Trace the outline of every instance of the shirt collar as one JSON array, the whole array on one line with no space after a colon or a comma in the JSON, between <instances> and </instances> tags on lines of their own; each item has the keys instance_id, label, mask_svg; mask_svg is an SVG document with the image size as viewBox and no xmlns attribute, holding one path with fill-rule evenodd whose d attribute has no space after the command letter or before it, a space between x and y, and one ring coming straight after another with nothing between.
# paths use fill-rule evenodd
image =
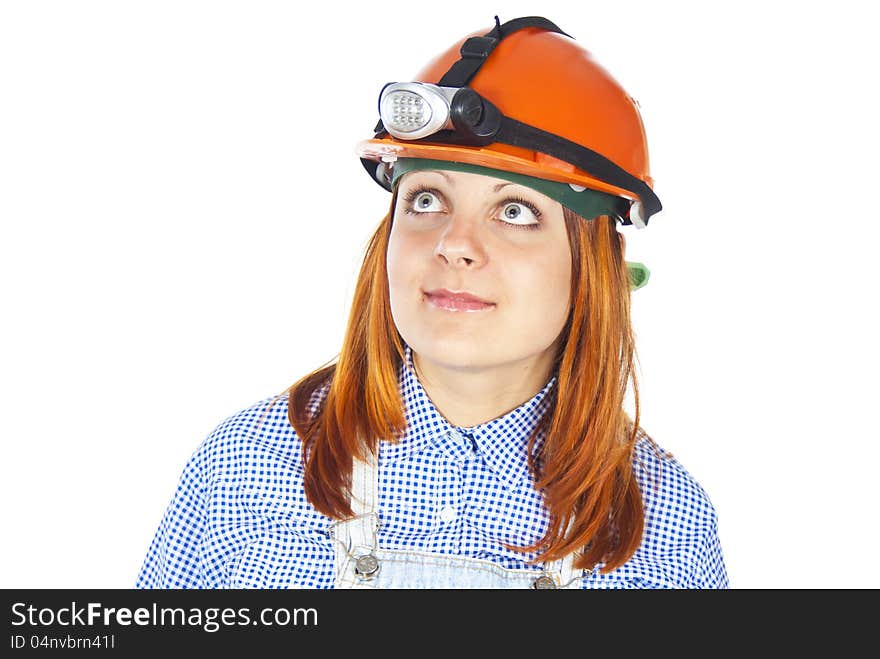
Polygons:
<instances>
[{"instance_id":1,"label":"shirt collar","mask_svg":"<svg viewBox=\"0 0 880 659\"><path fill-rule=\"evenodd\" d=\"M433 443L459 460L468 451L476 452L508 489L516 486L528 473L528 440L549 406L551 397L547 395L555 384L557 378L553 375L542 389L529 400L500 417L471 427L459 427L448 422L435 407L422 386L414 369L411 348L405 344L405 357L399 371L399 391L405 407L406 429L397 442L381 442L379 461L383 463L402 459L418 453ZM544 438L543 430L536 439L534 450L539 451ZM450 441L450 434L464 436L466 440Z\"/></svg>"}]
</instances>

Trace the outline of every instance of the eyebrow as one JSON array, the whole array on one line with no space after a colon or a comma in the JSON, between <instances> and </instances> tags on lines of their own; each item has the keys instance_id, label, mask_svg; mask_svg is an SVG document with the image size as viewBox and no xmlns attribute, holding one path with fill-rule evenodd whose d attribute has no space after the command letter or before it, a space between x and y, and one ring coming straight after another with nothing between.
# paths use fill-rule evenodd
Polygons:
<instances>
[{"instance_id":1,"label":"eyebrow","mask_svg":"<svg viewBox=\"0 0 880 659\"><path fill-rule=\"evenodd\" d=\"M428 170L434 173L438 174L442 176L452 185L455 185L452 179L444 170ZM500 183L493 186L492 191L497 192L506 186L514 184L511 182L503 182L505 183Z\"/></svg>"},{"instance_id":2,"label":"eyebrow","mask_svg":"<svg viewBox=\"0 0 880 659\"><path fill-rule=\"evenodd\" d=\"M438 174L445 178L451 185L453 182L451 178L445 171L441 170L426 170L429 172Z\"/></svg>"}]
</instances>

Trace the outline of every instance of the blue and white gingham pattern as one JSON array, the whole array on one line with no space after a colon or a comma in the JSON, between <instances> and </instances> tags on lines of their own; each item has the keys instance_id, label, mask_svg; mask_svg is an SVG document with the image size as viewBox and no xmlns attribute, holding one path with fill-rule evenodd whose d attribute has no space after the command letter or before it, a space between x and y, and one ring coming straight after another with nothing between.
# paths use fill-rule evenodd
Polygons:
<instances>
[{"instance_id":1,"label":"blue and white gingham pattern","mask_svg":"<svg viewBox=\"0 0 880 659\"><path fill-rule=\"evenodd\" d=\"M287 397L272 396L222 421L190 457L136 579L137 588L332 588L334 584L334 548L328 532L332 520L316 511L304 496L299 439L287 419ZM509 568L527 568L526 562L536 557L506 549L502 543L526 545L541 537L548 522L540 493L534 489L526 454L528 438L546 409L555 377L529 401L495 420L469 428L453 427L433 406L413 370L410 348L400 372L400 389L406 408L407 431L398 443L381 442L379 457L379 545L384 549L412 550L488 560ZM640 434L633 469L645 503L645 532L642 545L626 564L606 575L596 572L582 577L583 588L726 588L728 581L718 537L715 511L704 490L675 459ZM325 390L317 391L312 403L318 406Z\"/></svg>"}]
</instances>

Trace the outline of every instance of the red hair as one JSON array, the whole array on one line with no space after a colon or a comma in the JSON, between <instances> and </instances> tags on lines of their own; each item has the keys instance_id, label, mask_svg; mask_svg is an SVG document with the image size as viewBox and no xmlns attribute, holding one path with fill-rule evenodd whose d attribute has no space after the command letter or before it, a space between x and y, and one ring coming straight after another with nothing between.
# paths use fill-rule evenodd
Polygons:
<instances>
[{"instance_id":1,"label":"red hair","mask_svg":"<svg viewBox=\"0 0 880 659\"><path fill-rule=\"evenodd\" d=\"M571 306L555 362L557 378L549 408L530 439L530 466L551 518L546 534L533 545L511 549L540 552L536 561L557 559L577 551L576 568L590 568L602 561L604 573L622 565L641 544L644 522L642 499L632 472L633 451L639 430L639 401L635 367L635 345L630 316L630 281L623 255L623 242L612 217L603 216L587 221L565 207L564 212L572 258ZM289 399L289 420L302 442L305 493L315 509L332 518L345 519L353 514L349 503L353 457L364 459L368 451L377 454L379 438L394 441L404 431L405 415L398 388L398 372L405 356L404 344L395 327L390 308L386 256L397 194L393 195L390 210L369 241L357 280L342 349L335 363L326 365L302 378L285 391ZM623 408L628 382L633 382L636 415L633 422ZM313 413L316 391L329 384L325 400ZM543 429L546 437L538 455L534 456L535 439Z\"/></svg>"}]
</instances>

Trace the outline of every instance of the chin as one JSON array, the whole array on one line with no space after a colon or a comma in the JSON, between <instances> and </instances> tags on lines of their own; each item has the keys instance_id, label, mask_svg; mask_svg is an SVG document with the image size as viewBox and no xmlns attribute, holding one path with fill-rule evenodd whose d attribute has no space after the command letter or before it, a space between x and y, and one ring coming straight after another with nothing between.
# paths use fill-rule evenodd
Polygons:
<instances>
[{"instance_id":1,"label":"chin","mask_svg":"<svg viewBox=\"0 0 880 659\"><path fill-rule=\"evenodd\" d=\"M462 369L482 367L491 365L494 361L490 342L484 339L476 339L471 336L447 336L440 337L423 337L408 343L413 350L422 359L426 359L449 368L457 368Z\"/></svg>"}]
</instances>

